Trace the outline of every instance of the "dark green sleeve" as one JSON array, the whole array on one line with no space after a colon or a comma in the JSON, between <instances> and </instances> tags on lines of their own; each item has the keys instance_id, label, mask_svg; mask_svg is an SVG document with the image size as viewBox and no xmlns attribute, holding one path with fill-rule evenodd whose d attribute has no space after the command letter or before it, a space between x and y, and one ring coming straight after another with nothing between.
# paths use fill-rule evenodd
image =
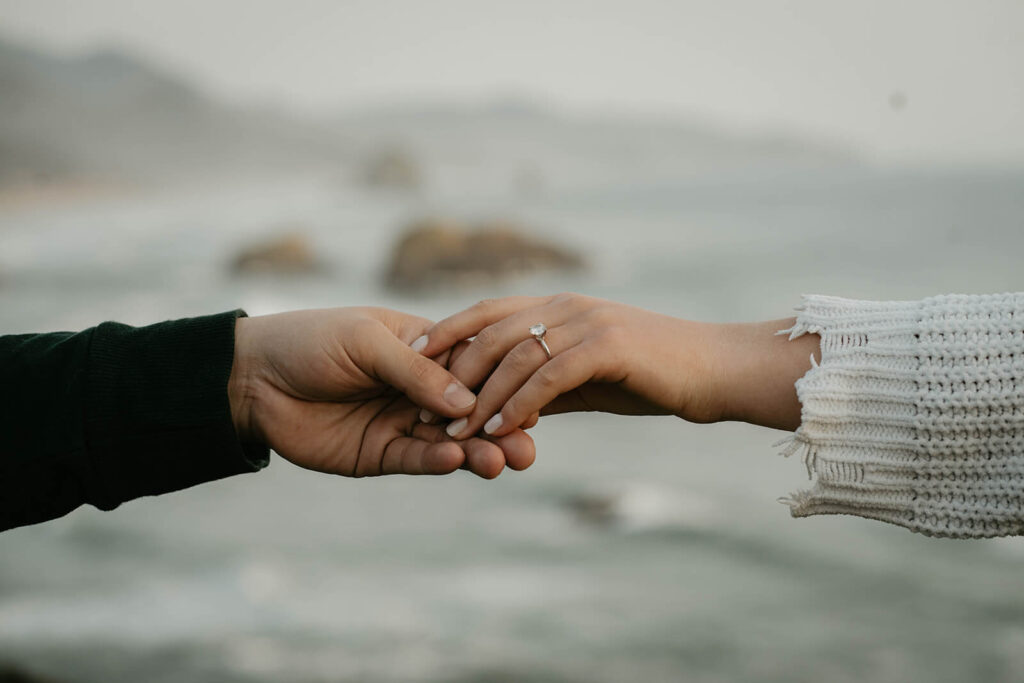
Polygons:
<instances>
[{"instance_id":1,"label":"dark green sleeve","mask_svg":"<svg viewBox=\"0 0 1024 683\"><path fill-rule=\"evenodd\" d=\"M57 333L0 337L0 386L4 407L0 415L0 530L57 518L86 503L107 511L140 496L161 494L266 466L269 453L262 445L242 444L235 433L226 390L233 360L235 320L244 312L236 312L172 321L137 328L109 322L79 333Z\"/></svg>"}]
</instances>

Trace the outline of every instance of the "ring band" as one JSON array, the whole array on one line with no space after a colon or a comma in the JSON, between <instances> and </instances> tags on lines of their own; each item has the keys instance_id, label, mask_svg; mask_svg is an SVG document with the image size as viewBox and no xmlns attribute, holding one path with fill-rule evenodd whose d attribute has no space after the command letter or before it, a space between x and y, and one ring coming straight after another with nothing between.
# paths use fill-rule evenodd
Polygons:
<instances>
[{"instance_id":1,"label":"ring band","mask_svg":"<svg viewBox=\"0 0 1024 683\"><path fill-rule=\"evenodd\" d=\"M542 323L533 324L529 329L530 333L536 340L539 343L546 354L548 359L552 359L552 354L544 338L546 334L547 330L546 326Z\"/></svg>"}]
</instances>

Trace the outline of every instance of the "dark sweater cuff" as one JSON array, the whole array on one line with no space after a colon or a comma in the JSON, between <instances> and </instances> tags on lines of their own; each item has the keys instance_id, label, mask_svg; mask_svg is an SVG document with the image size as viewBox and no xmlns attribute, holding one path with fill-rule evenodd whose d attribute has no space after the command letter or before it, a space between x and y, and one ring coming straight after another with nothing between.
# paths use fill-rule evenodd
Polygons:
<instances>
[{"instance_id":1,"label":"dark sweater cuff","mask_svg":"<svg viewBox=\"0 0 1024 683\"><path fill-rule=\"evenodd\" d=\"M233 361L235 320L246 314L240 310L216 315L165 322L139 328L108 322L95 327L89 357L86 410L86 446L90 463L87 487L88 502L102 509L111 509L125 501L147 495L156 495L264 467L270 452L262 445L241 443L233 426L227 389Z\"/></svg>"}]
</instances>

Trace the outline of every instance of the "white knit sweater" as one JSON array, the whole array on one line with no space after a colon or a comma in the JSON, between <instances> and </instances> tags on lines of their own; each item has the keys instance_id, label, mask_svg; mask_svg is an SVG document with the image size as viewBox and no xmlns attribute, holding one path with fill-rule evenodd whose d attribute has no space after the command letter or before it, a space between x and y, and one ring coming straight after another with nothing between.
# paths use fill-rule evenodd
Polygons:
<instances>
[{"instance_id":1,"label":"white knit sweater","mask_svg":"<svg viewBox=\"0 0 1024 683\"><path fill-rule=\"evenodd\" d=\"M924 534L951 537L987 537L1024 534L1024 293L992 295L946 295L913 302L868 302L820 296L805 297L793 329L781 331L792 339L809 332L821 335L821 362L795 383L802 406L802 421L783 453L802 452L814 486L783 499L795 518L817 514L849 514L893 523Z\"/></svg>"}]
</instances>

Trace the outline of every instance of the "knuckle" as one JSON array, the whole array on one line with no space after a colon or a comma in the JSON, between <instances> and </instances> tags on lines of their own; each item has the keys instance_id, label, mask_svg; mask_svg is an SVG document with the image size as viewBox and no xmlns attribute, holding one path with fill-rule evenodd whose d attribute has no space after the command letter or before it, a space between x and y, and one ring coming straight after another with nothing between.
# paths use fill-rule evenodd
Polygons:
<instances>
[{"instance_id":1,"label":"knuckle","mask_svg":"<svg viewBox=\"0 0 1024 683\"><path fill-rule=\"evenodd\" d=\"M530 347L535 343L529 345L524 341L512 349L506 357L505 362L508 368L514 371L522 371L528 369L534 365Z\"/></svg>"},{"instance_id":2,"label":"knuckle","mask_svg":"<svg viewBox=\"0 0 1024 683\"><path fill-rule=\"evenodd\" d=\"M577 311L583 308L586 304L587 297L578 293L572 292L564 292L555 297L554 301L559 304L565 306L571 310Z\"/></svg>"},{"instance_id":3,"label":"knuckle","mask_svg":"<svg viewBox=\"0 0 1024 683\"><path fill-rule=\"evenodd\" d=\"M416 355L410 357L409 368L410 376L419 383L430 377L432 373L434 362L422 356Z\"/></svg>"},{"instance_id":4,"label":"knuckle","mask_svg":"<svg viewBox=\"0 0 1024 683\"><path fill-rule=\"evenodd\" d=\"M535 374L534 378L538 387L545 390L549 390L556 386L557 380L557 372L552 368L552 364L546 364L539 370Z\"/></svg>"},{"instance_id":5,"label":"knuckle","mask_svg":"<svg viewBox=\"0 0 1024 683\"><path fill-rule=\"evenodd\" d=\"M452 324L448 319L444 319L435 323L428 328L429 335L432 340L442 339L447 341L451 335L450 329Z\"/></svg>"},{"instance_id":6,"label":"knuckle","mask_svg":"<svg viewBox=\"0 0 1024 683\"><path fill-rule=\"evenodd\" d=\"M481 313L489 311L493 309L497 303L497 299L491 298L485 298L480 300L475 304L472 307L475 311Z\"/></svg>"},{"instance_id":7,"label":"knuckle","mask_svg":"<svg viewBox=\"0 0 1024 683\"><path fill-rule=\"evenodd\" d=\"M476 336L473 343L479 348L485 349L489 349L495 346L499 337L493 326L488 326L481 330Z\"/></svg>"},{"instance_id":8,"label":"knuckle","mask_svg":"<svg viewBox=\"0 0 1024 683\"><path fill-rule=\"evenodd\" d=\"M601 328L599 332L595 335L595 339L605 350L615 350L621 348L627 344L627 333L624 327L614 324L610 324Z\"/></svg>"},{"instance_id":9,"label":"knuckle","mask_svg":"<svg viewBox=\"0 0 1024 683\"><path fill-rule=\"evenodd\" d=\"M508 399L501 411L503 415L514 420L518 418L522 413L522 398L517 394Z\"/></svg>"},{"instance_id":10,"label":"knuckle","mask_svg":"<svg viewBox=\"0 0 1024 683\"><path fill-rule=\"evenodd\" d=\"M586 322L593 327L604 330L614 327L617 321L615 311L611 306L599 304L589 308L584 315Z\"/></svg>"}]
</instances>

